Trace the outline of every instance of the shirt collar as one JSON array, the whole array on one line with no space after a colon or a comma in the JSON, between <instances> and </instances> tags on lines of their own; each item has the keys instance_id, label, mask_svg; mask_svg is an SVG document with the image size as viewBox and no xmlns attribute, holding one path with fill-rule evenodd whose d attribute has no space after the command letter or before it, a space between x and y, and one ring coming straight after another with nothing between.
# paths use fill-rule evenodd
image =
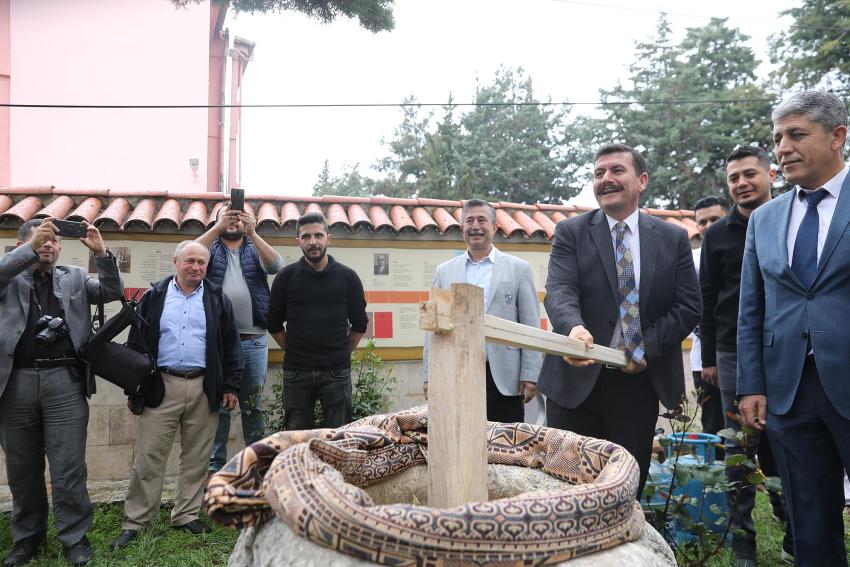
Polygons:
<instances>
[{"instance_id":1,"label":"shirt collar","mask_svg":"<svg viewBox=\"0 0 850 567\"><path fill-rule=\"evenodd\" d=\"M172 285L176 291L188 297L198 292L203 289L203 279L198 287L189 294L185 294L179 285L176 279L176 274L171 281Z\"/></svg>"},{"instance_id":2,"label":"shirt collar","mask_svg":"<svg viewBox=\"0 0 850 567\"><path fill-rule=\"evenodd\" d=\"M730 225L738 225L746 227L748 223L748 219L741 214L737 205L734 205L730 210L727 216L727 227Z\"/></svg>"},{"instance_id":3,"label":"shirt collar","mask_svg":"<svg viewBox=\"0 0 850 567\"><path fill-rule=\"evenodd\" d=\"M627 217L624 221L628 227L632 235L637 234L638 223L639 217L639 210L636 209L632 214ZM608 221L610 231L614 231L614 228L619 221L610 216L606 214L606 218Z\"/></svg>"},{"instance_id":4,"label":"shirt collar","mask_svg":"<svg viewBox=\"0 0 850 567\"><path fill-rule=\"evenodd\" d=\"M832 178L825 183L822 187L824 189L833 197L837 199L840 195L841 189L850 169L850 167L846 163L843 168ZM799 190L809 193L809 191L798 186L798 192L797 199L801 197Z\"/></svg>"},{"instance_id":5,"label":"shirt collar","mask_svg":"<svg viewBox=\"0 0 850 567\"><path fill-rule=\"evenodd\" d=\"M467 250L467 263L478 264L482 263L488 260L493 264L495 264L496 247L492 246L490 251L488 255L479 262L474 261L469 254L469 250Z\"/></svg>"}]
</instances>

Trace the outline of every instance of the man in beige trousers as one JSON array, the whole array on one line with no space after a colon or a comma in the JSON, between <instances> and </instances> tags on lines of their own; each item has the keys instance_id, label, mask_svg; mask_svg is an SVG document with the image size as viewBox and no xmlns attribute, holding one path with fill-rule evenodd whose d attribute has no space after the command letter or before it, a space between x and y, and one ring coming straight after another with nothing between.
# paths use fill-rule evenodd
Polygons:
<instances>
[{"instance_id":1,"label":"man in beige trousers","mask_svg":"<svg viewBox=\"0 0 850 567\"><path fill-rule=\"evenodd\" d=\"M175 276L170 276L153 285L142 300L138 311L148 324L141 333L133 329L127 343L141 350L149 350L157 363L157 371L144 384L134 463L125 504L123 530L111 547L120 550L136 538L140 529L153 523L159 509L167 461L177 430L181 439L177 491L171 517L171 527L199 535L212 530L198 519L209 455L217 427L219 408L235 409L243 365L239 336L230 302L220 287L204 279L210 253L204 245L186 240L178 245L174 255Z\"/></svg>"}]
</instances>

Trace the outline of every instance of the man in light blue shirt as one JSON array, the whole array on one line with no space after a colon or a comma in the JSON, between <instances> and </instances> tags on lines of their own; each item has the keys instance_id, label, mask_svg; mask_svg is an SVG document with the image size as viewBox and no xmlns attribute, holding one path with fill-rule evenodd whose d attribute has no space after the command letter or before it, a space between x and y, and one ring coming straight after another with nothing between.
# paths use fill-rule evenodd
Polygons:
<instances>
[{"instance_id":1,"label":"man in light blue shirt","mask_svg":"<svg viewBox=\"0 0 850 567\"><path fill-rule=\"evenodd\" d=\"M219 408L233 409L237 404L243 361L238 332L230 301L219 286L204 279L210 255L205 245L185 240L178 245L174 255L175 277L165 277L144 295L138 312L148 324L142 331L132 328L127 344L141 350L144 344L157 362L158 371L145 380L143 406L139 420L134 462L125 503L123 529L112 545L113 550L121 549L136 539L140 530L151 525L159 512L166 465L176 434L180 431L179 479L171 521L172 527L197 535L210 532L211 528L198 519L209 456L218 423Z\"/></svg>"}]
</instances>

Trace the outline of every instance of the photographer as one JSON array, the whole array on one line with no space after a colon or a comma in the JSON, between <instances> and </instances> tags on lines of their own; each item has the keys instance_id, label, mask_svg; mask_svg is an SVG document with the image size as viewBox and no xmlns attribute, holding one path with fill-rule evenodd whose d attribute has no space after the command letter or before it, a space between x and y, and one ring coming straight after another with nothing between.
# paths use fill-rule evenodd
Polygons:
<instances>
[{"instance_id":1,"label":"photographer","mask_svg":"<svg viewBox=\"0 0 850 567\"><path fill-rule=\"evenodd\" d=\"M46 453L50 469L57 536L73 565L84 565L90 560L92 552L86 535L92 524L92 511L86 486L87 473L85 461L86 434L89 412L86 397L94 393L94 381L81 368L76 354L90 334L90 305L117 299L123 294L123 286L116 263L95 226L87 226L86 237L79 240L96 256L98 278L89 277L84 268L57 264L62 245L55 225L48 219L28 220L18 231L16 249L0 257L0 323L5 327L0 336L0 443L6 455L7 476L13 499L12 531L15 547L2 563L4 567L23 564L31 560L45 543L48 518L48 501L44 478L44 457Z\"/></svg>"}]
</instances>

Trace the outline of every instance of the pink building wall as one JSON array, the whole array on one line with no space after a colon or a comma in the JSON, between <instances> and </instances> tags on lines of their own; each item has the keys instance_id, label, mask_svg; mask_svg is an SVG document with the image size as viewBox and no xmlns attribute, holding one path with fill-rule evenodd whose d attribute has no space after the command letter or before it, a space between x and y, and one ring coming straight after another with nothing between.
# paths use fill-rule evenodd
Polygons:
<instances>
[{"instance_id":1,"label":"pink building wall","mask_svg":"<svg viewBox=\"0 0 850 567\"><path fill-rule=\"evenodd\" d=\"M7 105L10 101L10 0L0 0L0 103ZM11 179L10 172L10 112L8 107L0 108L0 185L8 185Z\"/></svg>"},{"instance_id":2,"label":"pink building wall","mask_svg":"<svg viewBox=\"0 0 850 567\"><path fill-rule=\"evenodd\" d=\"M183 104L208 104L217 78L210 76L212 65L211 10L208 3L177 10L167 0L10 0L10 100L15 103L132 105ZM111 110L15 109L10 112L10 141L11 179L4 183L18 186L51 184L62 187L108 187L132 190L155 189L205 191L208 187L208 159L218 154L207 143L213 127L209 109ZM9 0L0 0L0 100L3 95L2 46L3 4ZM196 179L189 163L190 158L200 158ZM2 161L2 119L0 115L0 157ZM217 190L217 179L209 179L209 187Z\"/></svg>"}]
</instances>

